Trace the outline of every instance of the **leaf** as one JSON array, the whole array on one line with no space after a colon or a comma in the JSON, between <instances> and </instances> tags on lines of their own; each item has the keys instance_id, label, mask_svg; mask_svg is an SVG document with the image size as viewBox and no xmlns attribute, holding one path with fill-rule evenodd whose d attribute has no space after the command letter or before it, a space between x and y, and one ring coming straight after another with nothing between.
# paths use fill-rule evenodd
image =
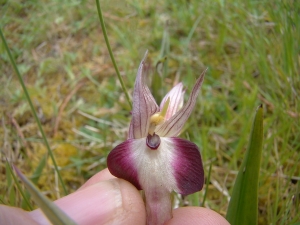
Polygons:
<instances>
[{"instance_id":1,"label":"leaf","mask_svg":"<svg viewBox=\"0 0 300 225\"><path fill-rule=\"evenodd\" d=\"M246 224L253 225L257 224L258 212L258 182L262 149L263 137L263 109L261 104L257 109L252 129L249 146L247 150L246 155L243 161L238 174L234 185L232 194L227 213L226 218L231 225L248 225Z\"/></svg>"},{"instance_id":2,"label":"leaf","mask_svg":"<svg viewBox=\"0 0 300 225\"><path fill-rule=\"evenodd\" d=\"M34 172L30 179L33 183L34 184L36 185L37 184L40 177L42 173L42 171L46 164L47 156L46 154L45 154L40 161L40 162ZM24 193L27 199L30 199L30 193L27 191ZM24 208L25 210L26 202L24 199L22 202L22 208Z\"/></svg>"},{"instance_id":3,"label":"leaf","mask_svg":"<svg viewBox=\"0 0 300 225\"><path fill-rule=\"evenodd\" d=\"M40 161L40 162L34 172L31 178L31 181L35 184L37 184L39 179L46 164L47 157L45 154Z\"/></svg>"},{"instance_id":4,"label":"leaf","mask_svg":"<svg viewBox=\"0 0 300 225\"><path fill-rule=\"evenodd\" d=\"M14 169L19 178L20 178L31 195L33 199L40 208L51 222L56 225L76 225L76 223L68 216L57 206L53 203L40 192L29 179L27 179L15 166Z\"/></svg>"},{"instance_id":5,"label":"leaf","mask_svg":"<svg viewBox=\"0 0 300 225\"><path fill-rule=\"evenodd\" d=\"M10 172L10 166L8 162L6 162L6 170L4 171L7 171L6 174L7 183L9 199L9 204L12 205L16 205L16 192L14 187L13 189L13 180L12 176Z\"/></svg>"},{"instance_id":6,"label":"leaf","mask_svg":"<svg viewBox=\"0 0 300 225\"><path fill-rule=\"evenodd\" d=\"M17 178L13 172L11 166L10 166L8 161L6 158L6 168L8 172L12 177L17 187L18 192L19 191L23 198L24 204L25 209L29 208L28 209L32 210L32 206L30 204L28 197L23 191L18 181L17 182ZM14 202L16 198L17 197L14 196L13 197ZM15 191L14 194L15 195Z\"/></svg>"}]
</instances>

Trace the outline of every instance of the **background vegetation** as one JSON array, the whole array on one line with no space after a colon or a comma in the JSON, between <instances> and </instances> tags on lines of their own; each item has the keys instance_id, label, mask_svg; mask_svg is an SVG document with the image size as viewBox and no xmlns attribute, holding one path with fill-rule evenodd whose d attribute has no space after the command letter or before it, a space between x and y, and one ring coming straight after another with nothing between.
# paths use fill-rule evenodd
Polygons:
<instances>
[{"instance_id":1,"label":"background vegetation","mask_svg":"<svg viewBox=\"0 0 300 225\"><path fill-rule=\"evenodd\" d=\"M115 57L126 86L131 93L139 63L147 48L153 66L165 56L169 57L164 65L158 69L161 76L151 85L158 101L176 82L183 81L189 92L197 76L208 66L207 74L196 107L181 136L194 142L201 148L206 174L212 165L205 206L225 215L234 181L247 146L255 109L262 102L264 106L264 138L259 189L259 224L293 224L300 219L300 164L300 106L299 102L300 86L300 21L299 17L300 3L292 0L280 1L198 1L194 0L138 1L134 0L116 1L103 0L101 2L108 33ZM33 0L29 1L12 0L0 2L0 23L41 121L69 192L73 192L91 176L106 167L106 156L111 149L126 138L130 116L130 108L119 84L104 41L94 1L61 1ZM1 42L0 47L0 108L1 112L0 139L1 152L0 173L0 200L2 204L27 208L6 167L6 158L15 164L42 189L48 197L55 199L64 195L28 104ZM202 204L204 191L187 199L186 204Z\"/></svg>"}]
</instances>

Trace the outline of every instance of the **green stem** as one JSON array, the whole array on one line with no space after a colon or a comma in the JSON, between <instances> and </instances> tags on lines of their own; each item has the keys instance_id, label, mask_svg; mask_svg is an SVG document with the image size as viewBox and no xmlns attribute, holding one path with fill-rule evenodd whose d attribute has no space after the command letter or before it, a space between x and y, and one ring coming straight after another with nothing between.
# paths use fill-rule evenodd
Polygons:
<instances>
[{"instance_id":1,"label":"green stem","mask_svg":"<svg viewBox=\"0 0 300 225\"><path fill-rule=\"evenodd\" d=\"M110 56L116 72L119 80L121 84L123 91L125 94L127 100L131 109L131 101L126 88L124 84L123 80L121 76L118 68L114 57L111 49L108 37L106 30L106 29L103 17L99 0L96 0L97 7L99 19L101 24L102 30L105 40Z\"/></svg>"},{"instance_id":2,"label":"green stem","mask_svg":"<svg viewBox=\"0 0 300 225\"><path fill-rule=\"evenodd\" d=\"M2 32L1 26L0 28L0 35L12 65L15 71L20 82L24 92L29 104L34 117L38 125L38 127L41 133L45 144L52 161L55 169L57 173L59 179L62 185L65 195L67 195L67 191L61 176L57 165L53 154L51 150L45 134L43 129L42 128L40 121L37 115L30 97L23 80L21 75L14 60L6 41L6 40Z\"/></svg>"},{"instance_id":3,"label":"green stem","mask_svg":"<svg viewBox=\"0 0 300 225\"><path fill-rule=\"evenodd\" d=\"M206 198L207 196L208 190L210 179L212 167L212 163L211 162L209 169L208 175L206 180L206 184L205 191L202 204L201 206L204 207L205 205Z\"/></svg>"}]
</instances>

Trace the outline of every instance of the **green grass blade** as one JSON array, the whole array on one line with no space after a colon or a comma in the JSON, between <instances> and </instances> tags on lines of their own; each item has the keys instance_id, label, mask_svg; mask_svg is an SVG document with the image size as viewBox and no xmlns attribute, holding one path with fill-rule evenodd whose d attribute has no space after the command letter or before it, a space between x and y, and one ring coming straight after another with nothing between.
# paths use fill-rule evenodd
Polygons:
<instances>
[{"instance_id":1,"label":"green grass blade","mask_svg":"<svg viewBox=\"0 0 300 225\"><path fill-rule=\"evenodd\" d=\"M231 225L248 225L246 224L253 225L257 224L258 214L258 182L262 149L263 137L263 109L261 105L257 110L252 129L249 146L247 150L234 185L232 194L227 213L226 218Z\"/></svg>"},{"instance_id":2,"label":"green grass blade","mask_svg":"<svg viewBox=\"0 0 300 225\"><path fill-rule=\"evenodd\" d=\"M1 26L0 28L0 35L3 43L16 74L22 87L27 100L29 104L34 117L36 121L40 132L41 132L43 139L45 145L53 163L55 169L57 173L59 179L63 188L65 194L67 194L67 191L61 176L56 162L53 154L51 150L45 134L40 122L28 92L24 82L20 73L13 57L8 46L5 38L2 32Z\"/></svg>"},{"instance_id":3,"label":"green grass blade","mask_svg":"<svg viewBox=\"0 0 300 225\"><path fill-rule=\"evenodd\" d=\"M297 223L291 224L292 225L300 225L300 222L295 222Z\"/></svg>"},{"instance_id":4,"label":"green grass blade","mask_svg":"<svg viewBox=\"0 0 300 225\"><path fill-rule=\"evenodd\" d=\"M7 172L6 175L7 184L8 190L8 194L7 192L8 196L9 204L13 206L14 205L16 205L16 192L14 187L13 186L14 183L13 180L12 174ZM9 163L6 162L6 170L4 171L9 171L10 168L7 167L10 167Z\"/></svg>"},{"instance_id":5,"label":"green grass blade","mask_svg":"<svg viewBox=\"0 0 300 225\"><path fill-rule=\"evenodd\" d=\"M153 75L151 87L153 91L153 95L157 102L159 102L163 99L165 92L164 93L163 82L164 78L163 77L163 72L164 64L168 63L167 62L167 56L163 57L164 58L159 59L156 65L156 69L154 74Z\"/></svg>"},{"instance_id":6,"label":"green grass blade","mask_svg":"<svg viewBox=\"0 0 300 225\"><path fill-rule=\"evenodd\" d=\"M14 168L19 178L20 178L36 203L41 209L47 217L53 224L60 225L66 225L66 224L70 225L75 224L73 225L77 224L70 218L57 206L47 198L36 188L32 182L28 179L15 167L16 168Z\"/></svg>"},{"instance_id":7,"label":"green grass blade","mask_svg":"<svg viewBox=\"0 0 300 225\"><path fill-rule=\"evenodd\" d=\"M206 196L207 198L208 189L210 181L211 172L212 168L212 162L210 165L208 174L206 180L205 191L202 204L201 206L203 207L205 206Z\"/></svg>"},{"instance_id":8,"label":"green grass blade","mask_svg":"<svg viewBox=\"0 0 300 225\"><path fill-rule=\"evenodd\" d=\"M29 202L28 196L24 193L16 177L11 168L11 167L8 162L5 163L7 163L6 167L7 171L11 174L14 181L17 187L17 188L21 194L23 198L24 202L25 205L26 203L26 205L30 210L34 210L33 209L30 203Z\"/></svg>"},{"instance_id":9,"label":"green grass blade","mask_svg":"<svg viewBox=\"0 0 300 225\"><path fill-rule=\"evenodd\" d=\"M130 107L131 109L131 101L128 93L122 78L121 76L118 68L112 51L110 45L108 37L106 30L106 28L103 17L99 0L96 0L98 14L100 21L100 25L101 23L102 30L105 40L110 56L116 72L119 80L121 84L123 91L125 94L127 100Z\"/></svg>"},{"instance_id":10,"label":"green grass blade","mask_svg":"<svg viewBox=\"0 0 300 225\"><path fill-rule=\"evenodd\" d=\"M163 78L167 77L168 73L168 63L169 59L168 59L170 52L170 41L169 32L167 28L164 29L163 37L162 41L160 54L160 58L166 57L162 65L162 75L161 73L162 78Z\"/></svg>"},{"instance_id":11,"label":"green grass blade","mask_svg":"<svg viewBox=\"0 0 300 225\"><path fill-rule=\"evenodd\" d=\"M41 160L34 172L32 176L31 175L31 180L34 184L38 184L37 183L42 173L42 171L46 164L46 159L47 159L46 155L44 155Z\"/></svg>"}]
</instances>

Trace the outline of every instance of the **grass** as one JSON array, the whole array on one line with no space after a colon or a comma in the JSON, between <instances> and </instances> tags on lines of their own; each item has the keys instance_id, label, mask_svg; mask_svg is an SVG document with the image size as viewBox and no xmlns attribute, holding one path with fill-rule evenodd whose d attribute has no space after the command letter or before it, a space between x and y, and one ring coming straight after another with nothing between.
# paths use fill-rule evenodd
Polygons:
<instances>
[{"instance_id":1,"label":"grass","mask_svg":"<svg viewBox=\"0 0 300 225\"><path fill-rule=\"evenodd\" d=\"M169 57L160 69L161 74L152 86L158 101L178 81L182 80L189 91L196 77L208 66L208 70L197 105L181 136L194 142L200 147L207 175L211 164L210 182L207 188L205 204L225 216L232 187L247 146L255 109L262 102L264 106L264 138L259 189L259 224L292 224L299 220L300 165L300 107L299 103L300 77L299 45L300 41L300 23L298 16L300 5L297 1L250 1L246 2L232 1L153 1L149 2L129 0L111 4L105 0L101 4L111 47L125 85L131 94L138 65L147 48L153 66L165 56ZM130 107L119 83L102 34L94 1L43 1L5 1L0 3L0 24L27 88L52 150L68 192L73 192L91 176L106 167L106 156L113 147L125 139L130 118ZM64 195L51 161L47 156L47 151L24 94L11 65L2 42L0 48L0 98L1 122L0 203L8 205L17 206L28 209L7 168L5 158L17 165L27 176L32 178L49 198L55 199ZM202 202L203 192L188 198L189 203L197 204L198 196Z\"/></svg>"}]
</instances>

